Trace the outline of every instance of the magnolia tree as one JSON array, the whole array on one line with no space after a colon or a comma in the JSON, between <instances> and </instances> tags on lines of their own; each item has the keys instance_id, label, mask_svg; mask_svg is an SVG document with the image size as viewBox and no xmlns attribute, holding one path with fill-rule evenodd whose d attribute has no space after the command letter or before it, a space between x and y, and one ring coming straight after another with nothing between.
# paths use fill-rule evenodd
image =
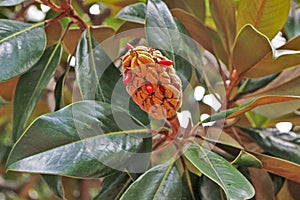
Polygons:
<instances>
[{"instance_id":1,"label":"magnolia tree","mask_svg":"<svg viewBox=\"0 0 300 200\"><path fill-rule=\"evenodd\" d=\"M201 199L205 200L232 199L299 199L300 166L299 108L300 40L297 23L297 3L289 0L191 0L105 1L89 0L82 2L78 0L41 1L1 0L0 43L1 119L1 166L0 197L39 199L43 198L78 199Z\"/></svg>"}]
</instances>

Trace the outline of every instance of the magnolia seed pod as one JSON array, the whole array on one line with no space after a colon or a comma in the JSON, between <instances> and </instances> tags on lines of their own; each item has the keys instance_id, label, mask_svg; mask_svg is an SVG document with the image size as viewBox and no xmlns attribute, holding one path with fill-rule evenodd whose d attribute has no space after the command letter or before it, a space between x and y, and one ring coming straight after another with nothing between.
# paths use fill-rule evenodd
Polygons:
<instances>
[{"instance_id":1,"label":"magnolia seed pod","mask_svg":"<svg viewBox=\"0 0 300 200\"><path fill-rule=\"evenodd\" d=\"M157 50L143 46L139 46L128 49L130 50L124 55L122 60L123 70L123 82L126 86L127 91L134 101L139 105L141 109L145 111L153 117L159 119L170 118L174 116L181 105L182 99L182 84L180 79L176 73L176 71L173 67L173 62L161 54L161 52Z\"/></svg>"}]
</instances>

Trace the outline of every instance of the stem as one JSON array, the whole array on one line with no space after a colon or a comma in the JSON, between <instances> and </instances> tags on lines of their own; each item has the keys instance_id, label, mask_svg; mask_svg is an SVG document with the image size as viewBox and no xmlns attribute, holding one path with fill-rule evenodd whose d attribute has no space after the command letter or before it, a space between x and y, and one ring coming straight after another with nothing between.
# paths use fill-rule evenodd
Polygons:
<instances>
[{"instance_id":1,"label":"stem","mask_svg":"<svg viewBox=\"0 0 300 200\"><path fill-rule=\"evenodd\" d=\"M171 140L176 137L176 135L180 133L181 129L180 126L180 124L177 113L176 115L175 115L172 117L167 119L167 120L170 125L171 129L170 134L168 140Z\"/></svg>"}]
</instances>

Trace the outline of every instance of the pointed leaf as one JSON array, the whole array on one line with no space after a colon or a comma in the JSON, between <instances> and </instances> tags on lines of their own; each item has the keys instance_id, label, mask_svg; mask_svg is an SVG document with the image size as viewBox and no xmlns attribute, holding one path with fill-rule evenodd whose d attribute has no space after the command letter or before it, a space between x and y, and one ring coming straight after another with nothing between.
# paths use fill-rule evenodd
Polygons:
<instances>
[{"instance_id":1,"label":"pointed leaf","mask_svg":"<svg viewBox=\"0 0 300 200\"><path fill-rule=\"evenodd\" d=\"M247 79L241 82L239 89L241 89L241 94L244 94L248 93L253 92L265 86L277 77L280 74L272 74L264 77L258 78ZM240 87L243 86L243 88Z\"/></svg>"},{"instance_id":2,"label":"pointed leaf","mask_svg":"<svg viewBox=\"0 0 300 200\"><path fill-rule=\"evenodd\" d=\"M14 119L13 130L13 136L15 141L19 138L23 131L27 123L29 118L38 102L43 91L47 85L56 69L59 63L62 51L60 43L56 45L48 48L44 53L40 60L36 63L34 67L24 74L20 78L16 88L14 100L14 114L13 121Z\"/></svg>"},{"instance_id":3,"label":"pointed leaf","mask_svg":"<svg viewBox=\"0 0 300 200\"><path fill-rule=\"evenodd\" d=\"M256 157L249 153L243 150L241 150L239 154L231 163L240 166L253 167L258 168L262 168L262 164Z\"/></svg>"},{"instance_id":4,"label":"pointed leaf","mask_svg":"<svg viewBox=\"0 0 300 200\"><path fill-rule=\"evenodd\" d=\"M0 6L12 6L17 5L27 0L0 0Z\"/></svg>"},{"instance_id":5,"label":"pointed leaf","mask_svg":"<svg viewBox=\"0 0 300 200\"><path fill-rule=\"evenodd\" d=\"M29 70L39 59L42 55L46 45L46 39L44 30L43 23L33 24L24 23L13 20L0 19L0 59L1 63L0 78L0 82L6 80L10 79L23 73Z\"/></svg>"},{"instance_id":6,"label":"pointed leaf","mask_svg":"<svg viewBox=\"0 0 300 200\"><path fill-rule=\"evenodd\" d=\"M234 167L230 163L220 156L200 146L199 144L194 143L186 146L186 150L184 152L185 157L197 168L206 176L218 184L224 191L228 199L248 199L254 196L254 189L245 177Z\"/></svg>"},{"instance_id":7,"label":"pointed leaf","mask_svg":"<svg viewBox=\"0 0 300 200\"><path fill-rule=\"evenodd\" d=\"M290 161L300 164L300 136L297 134L293 132L283 133L274 128L265 128L267 129L260 128L250 128L240 127L241 130L248 135L259 145L266 151L271 154Z\"/></svg>"},{"instance_id":8,"label":"pointed leaf","mask_svg":"<svg viewBox=\"0 0 300 200\"><path fill-rule=\"evenodd\" d=\"M113 169L124 170L144 170L148 167L149 157L145 155L142 163L138 166L135 165L139 160L132 160L136 152L142 152L147 142L146 135L148 129L131 130L132 126L128 124L125 130L120 129L118 122L114 120L114 116L126 116L126 113L116 106L112 108L110 104L102 102L86 101L81 101L68 106L56 112L44 115L35 120L20 138L14 146L7 162L7 169L14 171L22 171L34 173L41 173L70 176L79 177L99 177L111 174L116 171Z\"/></svg>"},{"instance_id":9,"label":"pointed leaf","mask_svg":"<svg viewBox=\"0 0 300 200\"><path fill-rule=\"evenodd\" d=\"M83 34L78 45L76 53L76 76L83 98L87 100L97 100L105 102L110 102L113 90L115 85L120 78L120 72L106 54L103 49L96 40L92 37L90 30L86 30Z\"/></svg>"},{"instance_id":10,"label":"pointed leaf","mask_svg":"<svg viewBox=\"0 0 300 200\"><path fill-rule=\"evenodd\" d=\"M271 39L282 29L284 25L287 20L290 8L291 0L240 0L238 8L237 25L237 29L240 30L243 26L247 24L251 24L261 32ZM275 22L277 23L270 23Z\"/></svg>"},{"instance_id":11,"label":"pointed leaf","mask_svg":"<svg viewBox=\"0 0 300 200\"><path fill-rule=\"evenodd\" d=\"M146 27L146 33L149 45L154 48L161 50L164 55L174 62L174 66L183 82L186 80L189 81L191 78L191 67L190 61L188 55L193 54L195 45L192 40L185 36L186 32L187 33L183 27L178 26L172 16L168 8L164 2L160 0L149 0L147 4ZM199 53L197 56L199 57ZM197 64L194 65L197 66Z\"/></svg>"},{"instance_id":12,"label":"pointed leaf","mask_svg":"<svg viewBox=\"0 0 300 200\"><path fill-rule=\"evenodd\" d=\"M119 12L116 16L116 17L124 20L127 21L143 24L145 23L146 11L146 4L144 3L135 3L137 4L132 4L125 7L120 11Z\"/></svg>"},{"instance_id":13,"label":"pointed leaf","mask_svg":"<svg viewBox=\"0 0 300 200\"><path fill-rule=\"evenodd\" d=\"M289 101L300 100L300 96L280 96L271 95L267 96L264 96L256 98L253 100L241 106L233 108L228 110L222 111L213 115L202 121L202 123L219 120L225 118L233 118L238 116L259 106L269 104L283 102Z\"/></svg>"},{"instance_id":14,"label":"pointed leaf","mask_svg":"<svg viewBox=\"0 0 300 200\"><path fill-rule=\"evenodd\" d=\"M230 55L230 50L232 47L236 34L236 27L235 10L234 5L232 0L225 0L221 1L215 0L209 0L210 11L217 28L217 31L220 36L220 37L228 55Z\"/></svg>"},{"instance_id":15,"label":"pointed leaf","mask_svg":"<svg viewBox=\"0 0 300 200\"><path fill-rule=\"evenodd\" d=\"M103 182L101 183L100 188L97 195L92 199L94 200L110 200L119 199L122 194L128 187L133 181L129 175L127 173L123 172L118 172L116 173L104 178Z\"/></svg>"},{"instance_id":16,"label":"pointed leaf","mask_svg":"<svg viewBox=\"0 0 300 200\"><path fill-rule=\"evenodd\" d=\"M289 161L274 157L258 153L253 152L249 152L252 154L261 161L263 165L263 169L274 174L278 175L297 182L300 183L300 176L299 172L300 168L300 165L297 164Z\"/></svg>"},{"instance_id":17,"label":"pointed leaf","mask_svg":"<svg viewBox=\"0 0 300 200\"><path fill-rule=\"evenodd\" d=\"M123 200L141 199L145 200L162 199L166 199L181 200L181 194L182 184L180 175L176 167L173 162L167 162L167 163L160 165L154 167L146 172L135 181L126 191L120 199Z\"/></svg>"}]
</instances>

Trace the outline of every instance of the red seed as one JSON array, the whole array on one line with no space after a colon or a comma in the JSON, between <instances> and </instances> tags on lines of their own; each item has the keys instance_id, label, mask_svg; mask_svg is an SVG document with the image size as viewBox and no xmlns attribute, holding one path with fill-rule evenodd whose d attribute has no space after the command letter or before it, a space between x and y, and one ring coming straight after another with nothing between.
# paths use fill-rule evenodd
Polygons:
<instances>
[{"instance_id":1,"label":"red seed","mask_svg":"<svg viewBox=\"0 0 300 200\"><path fill-rule=\"evenodd\" d=\"M124 78L123 80L123 84L125 84L125 85L129 83L130 82L132 77L131 78L131 73L127 73Z\"/></svg>"},{"instance_id":2,"label":"red seed","mask_svg":"<svg viewBox=\"0 0 300 200\"><path fill-rule=\"evenodd\" d=\"M146 91L150 94L154 92L154 89L152 84L151 83L147 83L146 86Z\"/></svg>"},{"instance_id":3,"label":"red seed","mask_svg":"<svg viewBox=\"0 0 300 200\"><path fill-rule=\"evenodd\" d=\"M126 43L126 46L128 50L135 48L129 43Z\"/></svg>"},{"instance_id":4,"label":"red seed","mask_svg":"<svg viewBox=\"0 0 300 200\"><path fill-rule=\"evenodd\" d=\"M157 63L167 66L171 66L173 63L173 61L171 60L162 60Z\"/></svg>"},{"instance_id":5,"label":"red seed","mask_svg":"<svg viewBox=\"0 0 300 200\"><path fill-rule=\"evenodd\" d=\"M165 88L163 86L159 86L159 90L163 93L165 92Z\"/></svg>"}]
</instances>

